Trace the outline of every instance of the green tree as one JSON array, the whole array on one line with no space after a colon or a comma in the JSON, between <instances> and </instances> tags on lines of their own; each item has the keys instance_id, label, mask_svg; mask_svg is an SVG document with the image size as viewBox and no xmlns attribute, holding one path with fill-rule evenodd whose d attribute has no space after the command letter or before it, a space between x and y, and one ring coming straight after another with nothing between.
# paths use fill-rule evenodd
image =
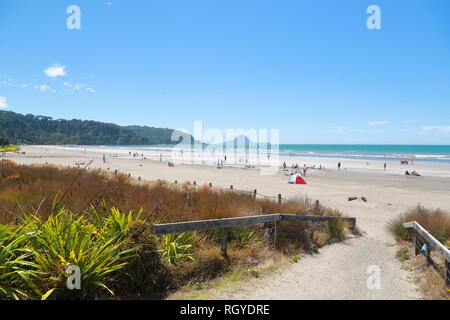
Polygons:
<instances>
[{"instance_id":1,"label":"green tree","mask_svg":"<svg viewBox=\"0 0 450 320\"><path fill-rule=\"evenodd\" d=\"M0 146L5 147L3 146L8 146L10 144L8 139L0 137Z\"/></svg>"}]
</instances>

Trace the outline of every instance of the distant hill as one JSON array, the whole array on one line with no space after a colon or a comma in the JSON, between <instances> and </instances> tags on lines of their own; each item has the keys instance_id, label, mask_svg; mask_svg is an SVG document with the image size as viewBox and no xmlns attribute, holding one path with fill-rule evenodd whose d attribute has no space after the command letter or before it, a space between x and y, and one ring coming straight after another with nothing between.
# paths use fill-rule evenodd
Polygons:
<instances>
[{"instance_id":1,"label":"distant hill","mask_svg":"<svg viewBox=\"0 0 450 320\"><path fill-rule=\"evenodd\" d=\"M252 144L256 144L256 142L251 141L248 137L244 135L241 135L231 140L224 142L224 145L229 145L238 146L242 147L243 146L247 147Z\"/></svg>"},{"instance_id":2,"label":"distant hill","mask_svg":"<svg viewBox=\"0 0 450 320\"><path fill-rule=\"evenodd\" d=\"M88 145L142 145L165 144L175 144L171 139L174 129L154 128L143 126L120 126L115 124L75 119L71 120L55 119L45 116L37 116L30 114L24 115L9 111L0 111L0 137L7 139L13 144L40 144L44 145L61 144Z\"/></svg>"}]
</instances>

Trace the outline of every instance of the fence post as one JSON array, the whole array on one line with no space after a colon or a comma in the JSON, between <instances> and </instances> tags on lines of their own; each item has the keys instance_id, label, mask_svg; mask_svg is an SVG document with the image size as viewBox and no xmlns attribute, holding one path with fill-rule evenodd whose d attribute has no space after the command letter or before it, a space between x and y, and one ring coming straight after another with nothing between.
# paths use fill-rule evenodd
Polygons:
<instances>
[{"instance_id":1,"label":"fence post","mask_svg":"<svg viewBox=\"0 0 450 320\"><path fill-rule=\"evenodd\" d=\"M309 235L309 240L312 247L314 243L314 234L313 223L310 221L307 222L307 227L308 229L306 233Z\"/></svg>"},{"instance_id":2,"label":"fence post","mask_svg":"<svg viewBox=\"0 0 450 320\"><path fill-rule=\"evenodd\" d=\"M212 183L209 183L209 187L212 187Z\"/></svg>"},{"instance_id":3,"label":"fence post","mask_svg":"<svg viewBox=\"0 0 450 320\"><path fill-rule=\"evenodd\" d=\"M114 173L117 174L117 170L116 168Z\"/></svg>"},{"instance_id":4,"label":"fence post","mask_svg":"<svg viewBox=\"0 0 450 320\"><path fill-rule=\"evenodd\" d=\"M175 180L174 183L177 184L177 180Z\"/></svg>"},{"instance_id":5,"label":"fence post","mask_svg":"<svg viewBox=\"0 0 450 320\"><path fill-rule=\"evenodd\" d=\"M274 248L276 249L278 248L279 236L279 220L275 220L274 225Z\"/></svg>"},{"instance_id":6,"label":"fence post","mask_svg":"<svg viewBox=\"0 0 450 320\"><path fill-rule=\"evenodd\" d=\"M221 249L223 257L227 258L227 244L228 232L227 228L222 228L221 231Z\"/></svg>"},{"instance_id":7,"label":"fence post","mask_svg":"<svg viewBox=\"0 0 450 320\"><path fill-rule=\"evenodd\" d=\"M257 189L254 189L253 194L253 198L256 199L257 193Z\"/></svg>"},{"instance_id":8,"label":"fence post","mask_svg":"<svg viewBox=\"0 0 450 320\"><path fill-rule=\"evenodd\" d=\"M413 241L415 249L415 254L416 256L420 254L420 250L419 246L420 246L419 242L418 235L415 229L412 229L411 232L413 239Z\"/></svg>"},{"instance_id":9,"label":"fence post","mask_svg":"<svg viewBox=\"0 0 450 320\"><path fill-rule=\"evenodd\" d=\"M350 224L351 224L350 229L351 232L352 230L352 233L355 233L356 229L356 218L352 218Z\"/></svg>"},{"instance_id":10,"label":"fence post","mask_svg":"<svg viewBox=\"0 0 450 320\"><path fill-rule=\"evenodd\" d=\"M450 262L445 259L444 265L445 271L444 270L445 278L445 283L446 285L450 285Z\"/></svg>"},{"instance_id":11,"label":"fence post","mask_svg":"<svg viewBox=\"0 0 450 320\"><path fill-rule=\"evenodd\" d=\"M233 190L233 185L230 185L230 189Z\"/></svg>"},{"instance_id":12,"label":"fence post","mask_svg":"<svg viewBox=\"0 0 450 320\"><path fill-rule=\"evenodd\" d=\"M314 209L315 211L319 211L320 209L320 204L319 200L316 200L315 203Z\"/></svg>"},{"instance_id":13,"label":"fence post","mask_svg":"<svg viewBox=\"0 0 450 320\"><path fill-rule=\"evenodd\" d=\"M431 258L431 247L429 243L425 241L426 247L425 255L427 264L429 266L433 264L433 262Z\"/></svg>"},{"instance_id":14,"label":"fence post","mask_svg":"<svg viewBox=\"0 0 450 320\"><path fill-rule=\"evenodd\" d=\"M281 204L282 202L282 195L280 194L278 194L278 204Z\"/></svg>"},{"instance_id":15,"label":"fence post","mask_svg":"<svg viewBox=\"0 0 450 320\"><path fill-rule=\"evenodd\" d=\"M196 185L196 181L193 181L194 188Z\"/></svg>"}]
</instances>

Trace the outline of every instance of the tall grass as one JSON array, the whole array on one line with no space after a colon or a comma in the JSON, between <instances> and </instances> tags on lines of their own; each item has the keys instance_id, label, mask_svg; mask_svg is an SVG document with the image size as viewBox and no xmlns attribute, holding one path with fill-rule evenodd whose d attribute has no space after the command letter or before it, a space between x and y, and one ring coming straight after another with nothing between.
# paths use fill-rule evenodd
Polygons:
<instances>
[{"instance_id":1,"label":"tall grass","mask_svg":"<svg viewBox=\"0 0 450 320\"><path fill-rule=\"evenodd\" d=\"M306 199L293 199L280 204L276 201L259 198L255 200L252 196L229 190L216 189L205 186L196 187L190 184L174 185L165 182L137 183L122 174L115 175L104 171L95 170L85 171L80 174L78 168L60 168L49 166L23 166L7 161L0 161L0 223L9 224L16 224L20 216L32 213L46 217L52 210L55 202L60 202L59 206L75 213L81 212L94 215L106 215L110 213L109 208L113 207L122 212L129 212L140 213L141 218L162 222L173 222L233 217L249 215L280 213L303 214L310 210L314 210L313 214L322 215L329 214L326 208L314 208ZM88 209L84 208L88 202L93 205ZM79 175L76 183L72 185L74 178ZM67 194L68 185L72 186Z\"/></svg>"},{"instance_id":2,"label":"tall grass","mask_svg":"<svg viewBox=\"0 0 450 320\"><path fill-rule=\"evenodd\" d=\"M421 225L437 239L445 244L446 242L450 240L450 214L441 210L430 210L418 205L417 207L408 211L389 221L387 227L389 232L398 239L404 240L408 238L408 231L402 225L407 222L416 221Z\"/></svg>"}]
</instances>

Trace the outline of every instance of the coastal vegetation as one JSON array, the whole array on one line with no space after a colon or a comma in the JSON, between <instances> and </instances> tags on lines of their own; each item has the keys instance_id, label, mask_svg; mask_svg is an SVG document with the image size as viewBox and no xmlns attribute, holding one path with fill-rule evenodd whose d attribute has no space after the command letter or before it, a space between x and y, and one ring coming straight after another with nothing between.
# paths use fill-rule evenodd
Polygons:
<instances>
[{"instance_id":1,"label":"coastal vegetation","mask_svg":"<svg viewBox=\"0 0 450 320\"><path fill-rule=\"evenodd\" d=\"M279 249L275 250L272 245L273 226L264 224L230 230L228 257L222 257L220 249L220 233L216 230L201 231L174 235L157 236L152 233L152 224L275 213L327 215L340 216L338 211L311 204L306 199L292 199L281 204L269 199L255 199L250 195L232 190L215 189L208 186L196 186L186 182L182 184L172 184L162 181L149 182L135 181L122 174L116 174L106 171L46 166L24 166L3 160L0 164L0 299L95 299L162 298L172 291L187 285L201 286L204 282L231 271L240 270L254 270L264 260L282 255L297 257L299 253L308 251L313 247L341 239L346 231L346 223L340 220L330 227L321 222L314 225L312 235L308 224L299 222L280 225L281 239ZM69 290L66 284L68 267L74 265L80 267L82 290Z\"/></svg>"},{"instance_id":2,"label":"coastal vegetation","mask_svg":"<svg viewBox=\"0 0 450 320\"><path fill-rule=\"evenodd\" d=\"M92 121L54 119L50 117L40 115L36 116L31 114L24 115L10 111L0 111L0 136L14 144L29 144L50 145L63 144L86 145L142 145L165 144L174 144L180 141L172 141L173 129L155 128L143 126L120 126L115 124Z\"/></svg>"},{"instance_id":3,"label":"coastal vegetation","mask_svg":"<svg viewBox=\"0 0 450 320\"><path fill-rule=\"evenodd\" d=\"M393 236L400 240L405 240L409 238L408 230L404 228L403 223L416 221L439 241L448 246L450 246L450 214L444 211L438 209L436 210L431 210L419 205L418 206L400 215L388 223L388 230Z\"/></svg>"},{"instance_id":4,"label":"coastal vegetation","mask_svg":"<svg viewBox=\"0 0 450 320\"><path fill-rule=\"evenodd\" d=\"M7 139L0 137L0 147L5 147L9 145L10 144L8 139Z\"/></svg>"}]
</instances>

